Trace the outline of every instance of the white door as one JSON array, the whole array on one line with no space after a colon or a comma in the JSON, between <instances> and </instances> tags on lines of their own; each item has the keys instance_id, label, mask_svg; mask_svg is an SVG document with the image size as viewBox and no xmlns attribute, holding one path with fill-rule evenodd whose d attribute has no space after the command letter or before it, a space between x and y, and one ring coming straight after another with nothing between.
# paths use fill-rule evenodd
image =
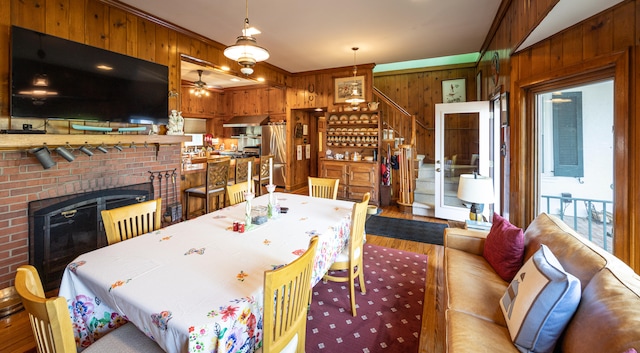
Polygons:
<instances>
[{"instance_id":1,"label":"white door","mask_svg":"<svg viewBox=\"0 0 640 353\"><path fill-rule=\"evenodd\" d=\"M499 158L495 151L495 146L491 146L491 136L495 134L496 129L489 128L495 126L490 115L490 103L486 101L440 104L436 104L435 173L435 208L434 213L437 218L462 221L469 219L469 206L457 198L458 182L460 174L471 174L475 172L485 176L498 176L494 181L499 180L499 173L494 167L498 167L500 163L492 163L492 158ZM485 204L484 213L487 218L492 208ZM494 193L498 188L494 186Z\"/></svg>"}]
</instances>

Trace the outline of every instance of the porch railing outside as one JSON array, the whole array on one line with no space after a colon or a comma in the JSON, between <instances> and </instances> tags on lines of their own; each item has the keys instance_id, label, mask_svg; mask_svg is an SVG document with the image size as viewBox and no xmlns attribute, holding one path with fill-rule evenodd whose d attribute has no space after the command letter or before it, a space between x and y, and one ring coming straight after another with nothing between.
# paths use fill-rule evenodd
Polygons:
<instances>
[{"instance_id":1,"label":"porch railing outside","mask_svg":"<svg viewBox=\"0 0 640 353\"><path fill-rule=\"evenodd\" d=\"M569 197L563 196L556 196L542 195L541 212L554 214L579 233L609 252L613 252L613 236L612 217L613 201ZM584 207L587 216L578 217L578 209ZM560 203L560 212L552 212L551 207ZM564 213L568 206L572 206L573 214Z\"/></svg>"}]
</instances>

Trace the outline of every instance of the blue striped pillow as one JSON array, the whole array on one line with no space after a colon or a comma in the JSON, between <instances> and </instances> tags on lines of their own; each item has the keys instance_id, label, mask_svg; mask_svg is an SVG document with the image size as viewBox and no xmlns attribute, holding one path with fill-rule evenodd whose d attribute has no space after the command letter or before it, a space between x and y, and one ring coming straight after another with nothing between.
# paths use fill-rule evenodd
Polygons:
<instances>
[{"instance_id":1,"label":"blue striped pillow","mask_svg":"<svg viewBox=\"0 0 640 353\"><path fill-rule=\"evenodd\" d=\"M506 320L508 329L512 340L520 352L552 352L556 342L578 307L581 295L581 288L579 279L565 271L554 255L547 246L541 245L540 249L523 265L510 284L500 302L500 306Z\"/></svg>"}]
</instances>

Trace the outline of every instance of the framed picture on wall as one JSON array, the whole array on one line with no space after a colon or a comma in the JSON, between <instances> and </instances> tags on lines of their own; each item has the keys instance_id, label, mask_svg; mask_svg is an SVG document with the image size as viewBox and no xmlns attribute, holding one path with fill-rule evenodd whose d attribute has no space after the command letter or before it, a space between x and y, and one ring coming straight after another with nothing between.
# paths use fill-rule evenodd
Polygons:
<instances>
[{"instance_id":1,"label":"framed picture on wall","mask_svg":"<svg viewBox=\"0 0 640 353\"><path fill-rule=\"evenodd\" d=\"M466 102L466 88L465 79L455 79L451 80L442 80L442 98L443 103L451 103Z\"/></svg>"},{"instance_id":2,"label":"framed picture on wall","mask_svg":"<svg viewBox=\"0 0 640 353\"><path fill-rule=\"evenodd\" d=\"M334 78L334 103L347 103L345 102L349 97L353 90L354 81L358 91L363 98L365 97L364 86L365 80L365 76L358 76L354 77Z\"/></svg>"}]
</instances>

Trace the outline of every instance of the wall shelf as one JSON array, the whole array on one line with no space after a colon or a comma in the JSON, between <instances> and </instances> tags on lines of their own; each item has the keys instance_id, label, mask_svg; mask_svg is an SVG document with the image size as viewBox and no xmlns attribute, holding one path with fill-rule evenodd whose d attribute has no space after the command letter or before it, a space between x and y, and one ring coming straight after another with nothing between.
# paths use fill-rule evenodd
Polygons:
<instances>
[{"instance_id":1,"label":"wall shelf","mask_svg":"<svg viewBox=\"0 0 640 353\"><path fill-rule=\"evenodd\" d=\"M104 145L129 144L133 143L137 145L152 144L168 145L191 141L191 136L177 135L146 135L124 134L5 134L0 137L0 149L7 150L19 150L40 147L45 144L50 147L63 146L68 144L72 146L78 146L86 144L93 145L106 144Z\"/></svg>"}]
</instances>

